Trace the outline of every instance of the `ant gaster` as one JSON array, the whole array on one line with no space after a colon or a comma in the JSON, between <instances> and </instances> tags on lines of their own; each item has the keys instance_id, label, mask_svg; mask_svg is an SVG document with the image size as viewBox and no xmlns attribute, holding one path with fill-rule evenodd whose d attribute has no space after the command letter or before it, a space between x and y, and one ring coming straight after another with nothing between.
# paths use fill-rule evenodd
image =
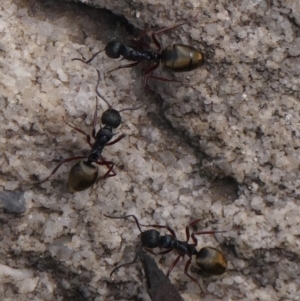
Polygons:
<instances>
[{"instance_id":1,"label":"ant gaster","mask_svg":"<svg viewBox=\"0 0 300 301\"><path fill-rule=\"evenodd\" d=\"M65 123L86 137L87 142L91 148L91 150L87 156L79 156L63 159L54 169L48 177L39 183L47 181L51 176L57 172L61 165L71 161L80 160L70 169L68 180L68 185L71 191L82 191L92 186L96 182L98 175L98 168L92 164L94 163L98 165L105 165L108 170L101 179L105 179L117 175L113 168L115 163L111 161L107 161L102 155L103 149L107 146L115 144L125 137L125 134L122 134L113 141L109 142L114 137L113 129L117 128L121 123L121 112L127 110L135 110L140 108L141 106L133 108L126 108L119 111L113 109L106 99L102 96L98 90L98 88L100 81L100 73L97 69L98 77L98 81L95 89L96 93L110 108L104 112L101 117L101 123L105 126L100 128L96 134L97 117L98 101L96 97L96 108L94 114L92 136L95 141L91 144L91 136L80 129L66 122Z\"/></svg>"},{"instance_id":2,"label":"ant gaster","mask_svg":"<svg viewBox=\"0 0 300 301\"><path fill-rule=\"evenodd\" d=\"M142 231L140 223L135 215L117 216L111 216L104 214L105 217L115 219L125 219L131 217L134 219L141 233L140 238L140 243L134 261L120 265L113 269L110 275L111 276L115 271L124 266L130 265L136 262L140 248L142 248L154 255L166 254L174 250L176 250L179 254L170 267L167 273L168 276L181 257L188 256L189 258L185 265L184 272L192 281L196 282L200 289L205 290L203 287L201 287L197 280L188 273L189 267L191 263L192 257L194 254L196 257L196 263L203 272L208 275L222 275L227 270L227 260L221 251L211 247L204 247L198 252L196 248L198 242L195 235L221 233L226 231L203 231L191 234L189 228L199 222L202 219L197 219L186 226L186 241L181 241L177 239L174 230L173 230L167 226L159 225L148 225L145 227L150 227L162 229L167 229L171 235L161 235L159 231L155 229L153 229ZM153 252L152 249L157 248L167 249L157 253ZM192 238L193 243L189 243L189 238Z\"/></svg>"},{"instance_id":3,"label":"ant gaster","mask_svg":"<svg viewBox=\"0 0 300 301\"><path fill-rule=\"evenodd\" d=\"M176 28L187 23L185 22L180 24L171 26L151 33L151 38L157 49L156 51L148 50L144 49L147 47L149 49L149 45L141 39L146 35L147 31L142 31L138 38L132 41L135 45L129 46L122 42L117 40L110 41L106 46L104 50L101 50L96 53L89 59L85 61L85 60L77 58L71 60L78 60L88 64L101 52L104 51L108 57L115 59L122 57L124 59L135 62L126 65L122 65L108 72L111 72L119 69L132 67L137 65L142 61L153 61L155 64L146 71L144 79L144 84L145 88L149 89L148 82L149 78L169 82L178 82L178 81L152 75L153 71L158 68L159 64L161 64L165 67L175 72L180 72L191 71L204 64L204 54L192 46L180 44L173 44L162 49L161 45L157 39L156 35ZM192 19L195 19L197 16Z\"/></svg>"}]
</instances>

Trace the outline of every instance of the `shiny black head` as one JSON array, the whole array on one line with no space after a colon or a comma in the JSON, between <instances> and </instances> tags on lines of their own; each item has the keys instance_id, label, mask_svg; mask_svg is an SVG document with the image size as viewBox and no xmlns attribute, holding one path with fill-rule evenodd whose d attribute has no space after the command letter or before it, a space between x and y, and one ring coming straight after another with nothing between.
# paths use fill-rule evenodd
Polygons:
<instances>
[{"instance_id":1,"label":"shiny black head","mask_svg":"<svg viewBox=\"0 0 300 301\"><path fill-rule=\"evenodd\" d=\"M124 44L122 42L116 41L112 41L108 43L105 48L106 55L111 58L119 58L121 54L124 47Z\"/></svg>"},{"instance_id":2,"label":"shiny black head","mask_svg":"<svg viewBox=\"0 0 300 301\"><path fill-rule=\"evenodd\" d=\"M110 126L113 128L117 128L121 123L121 117L120 112L114 109L111 108L107 110L102 114L101 120L102 124Z\"/></svg>"},{"instance_id":3,"label":"shiny black head","mask_svg":"<svg viewBox=\"0 0 300 301\"><path fill-rule=\"evenodd\" d=\"M152 229L150 230L148 230L141 233L141 242L144 247L149 248L155 248L159 246L159 239L160 235L159 231Z\"/></svg>"}]
</instances>

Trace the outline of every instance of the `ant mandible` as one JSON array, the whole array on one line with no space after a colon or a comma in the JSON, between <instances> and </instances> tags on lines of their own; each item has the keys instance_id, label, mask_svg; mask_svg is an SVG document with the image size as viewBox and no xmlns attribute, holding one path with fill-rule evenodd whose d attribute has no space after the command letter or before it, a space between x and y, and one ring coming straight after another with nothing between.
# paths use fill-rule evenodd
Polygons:
<instances>
[{"instance_id":1,"label":"ant mandible","mask_svg":"<svg viewBox=\"0 0 300 301\"><path fill-rule=\"evenodd\" d=\"M135 215L117 216L111 216L104 214L105 217L115 219L125 219L131 217L135 220L137 226L141 233L139 246L133 261L131 262L120 265L113 269L110 276L121 267L130 265L136 262L140 249L143 248L151 254L156 255L166 254L174 250L176 250L179 254L170 267L167 273L168 276L180 259L187 255L189 258L185 265L184 273L203 290L196 278L192 277L188 272L189 267L191 263L192 257L194 254L196 257L196 263L203 272L208 275L222 275L227 270L227 261L223 253L217 249L210 247L204 247L197 251L196 247L198 243L195 235L209 234L222 233L227 231L203 231L194 233L190 233L189 228L199 222L202 219L197 219L186 226L186 241L181 241L177 239L175 231L167 226L159 225L148 225L145 227L151 227L161 229L167 229L171 235L160 235L160 231L153 229L142 231L140 223ZM167 249L157 253L153 252L152 249L157 248ZM190 238L192 239L193 243L189 243Z\"/></svg>"},{"instance_id":2,"label":"ant mandible","mask_svg":"<svg viewBox=\"0 0 300 301\"><path fill-rule=\"evenodd\" d=\"M151 38L157 49L156 51L149 50L145 50L145 47L149 48L149 45L141 39L146 35L147 31L142 31L138 38L132 41L135 45L129 46L121 41L115 40L108 42L104 50L101 50L96 53L88 60L77 58L71 59L81 61L87 64L91 62L100 52L104 51L108 57L116 59L121 57L129 61L133 61L133 63L122 65L114 69L109 71L110 72L123 68L129 68L137 65L142 61L153 61L155 64L146 70L144 80L144 87L152 91L148 85L148 80L151 78L162 81L171 82L180 82L178 81L156 76L151 73L161 64L165 67L175 72L180 72L191 71L204 64L204 54L192 46L180 44L173 44L162 49L161 45L155 35L180 27L188 22L183 23L168 27L151 33ZM194 19L199 15L197 14L193 19Z\"/></svg>"},{"instance_id":3,"label":"ant mandible","mask_svg":"<svg viewBox=\"0 0 300 301\"><path fill-rule=\"evenodd\" d=\"M101 123L105 126L100 128L96 134L97 116L98 100L96 96L96 107L93 122L92 136L95 141L91 144L91 136L80 129L68 123L64 120L66 124L85 136L87 142L91 148L91 150L87 156L77 156L65 159L64 159L58 164L47 178L38 183L42 183L48 180L51 176L57 172L61 165L71 161L80 160L70 170L68 178L68 185L71 191L82 191L92 186L96 182L98 175L98 168L92 164L94 163L98 165L105 165L108 169L104 176L100 179L107 179L105 178L116 176L116 173L113 168L115 163L111 161L107 161L102 155L104 147L115 144L125 137L127 135L122 134L113 141L109 142L116 134L112 131L121 124L121 112L127 110L136 110L142 107L142 105L134 108L126 108L119 111L113 109L107 100L102 96L98 90L98 88L100 81L100 73L97 68L98 78L95 90L97 95L108 105L109 109L104 112L101 117Z\"/></svg>"}]
</instances>

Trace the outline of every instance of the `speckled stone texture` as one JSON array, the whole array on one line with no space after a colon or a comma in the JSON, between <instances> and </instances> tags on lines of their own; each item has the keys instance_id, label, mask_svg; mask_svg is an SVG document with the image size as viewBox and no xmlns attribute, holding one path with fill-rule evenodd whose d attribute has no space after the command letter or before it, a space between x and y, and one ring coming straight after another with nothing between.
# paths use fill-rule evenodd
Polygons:
<instances>
[{"instance_id":1,"label":"speckled stone texture","mask_svg":"<svg viewBox=\"0 0 300 301\"><path fill-rule=\"evenodd\" d=\"M185 225L200 217L199 229L228 230L215 236L198 236L199 246L213 246L222 250L230 262L226 275L202 280L208 292L202 294L198 287L183 274L184 264L180 261L169 277L186 301L207 300L300 300L299 185L300 141L299 91L300 87L300 1L199 1L194 0L162 1L91 1L95 6L109 9L123 18L79 4L56 1L18 1L2 0L0 4L0 160L1 166L0 189L0 293L0 300L96 300L149 300L143 285L140 263L121 269L111 279L110 272L117 263L132 260L140 231L132 221L106 219L103 214L135 214L142 224L167 224L176 231L178 238L185 240ZM182 22L188 23L174 30L158 36L163 46L178 43L188 44L204 52L207 64L194 71L177 75L158 68L157 75L180 80L184 84L149 81L150 85L160 96L144 91L142 78L148 65L106 73L122 63L108 58L102 52L89 66L70 59L83 57L88 58L114 38L126 41L135 33L134 27L156 30ZM60 159L86 154L89 148L84 137L65 124L62 118L90 134L95 107L95 88L97 77L95 67L100 69L102 78L99 89L116 109L146 104L139 110L122 112L122 125L116 132L128 135L122 141L105 149L103 155L116 163L117 176L98 183L88 190L73 194L68 191L66 181L72 163L62 166L50 180L40 185L32 185L50 174ZM17 201L20 191L27 211L9 212L8 196ZM177 254L171 254L155 258L165 273ZM99 115L108 107L101 101ZM105 167L99 167L99 174L105 174Z\"/></svg>"}]
</instances>

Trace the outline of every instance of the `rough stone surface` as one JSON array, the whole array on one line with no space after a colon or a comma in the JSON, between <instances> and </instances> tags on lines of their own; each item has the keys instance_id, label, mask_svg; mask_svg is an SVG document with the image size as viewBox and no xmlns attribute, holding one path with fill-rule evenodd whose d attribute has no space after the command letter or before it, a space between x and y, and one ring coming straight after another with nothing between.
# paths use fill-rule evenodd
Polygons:
<instances>
[{"instance_id":1,"label":"rough stone surface","mask_svg":"<svg viewBox=\"0 0 300 301\"><path fill-rule=\"evenodd\" d=\"M133 36L133 27L123 19L85 6L57 1L18 1L2 0L0 4L0 107L1 191L24 191L26 210L21 217L0 212L0 300L149 300L142 283L141 266L137 264L120 270L111 278L109 274L114 264L131 259L140 232L132 221L106 219L102 214L136 214L142 224L168 224L184 241L186 224L197 218L203 218L198 229L220 229L229 231L215 237L199 236L199 244L217 247L225 253L229 261L229 271L223 276L203 280L208 292L201 296L201 300L300 300L299 196L300 130L299 90L300 86L299 68L300 1L200 1L196 0L160 1L99 1L97 7L105 7L123 15L135 26L156 29L187 21L181 28L159 35L162 45L177 43L189 44L203 51L208 61L204 66L192 72L176 75L159 69L156 74L180 80L185 84L151 81L150 85L161 97L144 92L142 79L147 64L106 74L121 63L100 54L89 66L70 59L77 57L89 57L114 37L124 40ZM50 180L40 185L31 184L48 175L62 158L86 154L89 148L84 137L65 124L61 118L90 133L95 106L95 85L97 80L95 66L103 73L99 89L116 109L146 104L140 110L122 112L123 122L117 132L128 135L122 141L105 149L103 155L116 163L117 176L98 183L88 190L73 194L68 191L65 181L72 163L62 166ZM177 286L186 301L199 300L200 290L183 274L184 264L179 262L170 275L171 282ZM159 266L166 272L176 255L172 253L164 257ZM105 173L105 167L99 167L99 174ZM99 115L107 106L103 102Z\"/></svg>"},{"instance_id":2,"label":"rough stone surface","mask_svg":"<svg viewBox=\"0 0 300 301\"><path fill-rule=\"evenodd\" d=\"M0 207L4 208L8 213L13 213L20 214L24 212L25 212L26 208L25 204L24 193L23 191L19 191L15 190L17 191L4 191L0 192Z\"/></svg>"}]
</instances>

